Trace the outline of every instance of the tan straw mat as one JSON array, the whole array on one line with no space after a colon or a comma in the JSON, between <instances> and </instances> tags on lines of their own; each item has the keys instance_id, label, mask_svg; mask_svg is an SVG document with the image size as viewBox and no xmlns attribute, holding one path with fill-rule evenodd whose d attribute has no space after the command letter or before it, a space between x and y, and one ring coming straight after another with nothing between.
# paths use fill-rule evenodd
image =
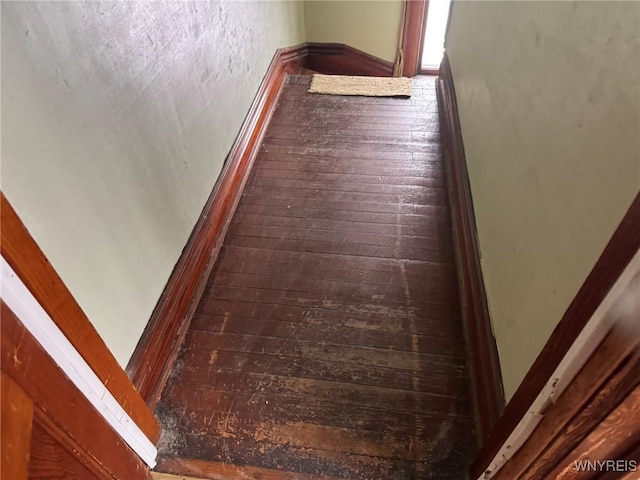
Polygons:
<instances>
[{"instance_id":1,"label":"tan straw mat","mask_svg":"<svg viewBox=\"0 0 640 480\"><path fill-rule=\"evenodd\" d=\"M403 77L377 77L355 76L321 75L314 73L308 93L339 95L380 96L385 97L410 97L412 90L412 79Z\"/></svg>"}]
</instances>

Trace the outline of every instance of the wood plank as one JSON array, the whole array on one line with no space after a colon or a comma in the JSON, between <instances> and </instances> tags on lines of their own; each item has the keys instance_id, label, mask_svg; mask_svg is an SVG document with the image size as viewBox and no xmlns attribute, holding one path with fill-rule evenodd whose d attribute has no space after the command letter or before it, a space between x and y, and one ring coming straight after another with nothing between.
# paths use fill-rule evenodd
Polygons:
<instances>
[{"instance_id":1,"label":"wood plank","mask_svg":"<svg viewBox=\"0 0 640 480\"><path fill-rule=\"evenodd\" d=\"M437 303L455 300L456 294L455 284L449 280L441 283L435 282L418 286L408 285L408 280L396 277L397 282L393 283L393 278L386 283L359 283L355 277L352 281L328 280L305 277L301 279L294 275L281 274L245 273L232 272L228 273L218 272L205 290L205 296L210 296L216 285L241 288L261 288L265 285L276 285L283 291L290 292L311 293L333 295L346 295L360 298L364 301L372 299L383 300L387 299L396 302L407 302L414 298L418 301L426 301L431 304L427 298L437 298ZM425 295L424 289L429 289L429 296Z\"/></svg>"},{"instance_id":2,"label":"wood plank","mask_svg":"<svg viewBox=\"0 0 640 480\"><path fill-rule=\"evenodd\" d=\"M0 436L0 476L5 479L26 480L28 476L28 468L31 446L31 439L33 420L33 401L11 377L2 372L0 393L1 397L0 406L1 412L0 425L1 429Z\"/></svg>"},{"instance_id":3,"label":"wood plank","mask_svg":"<svg viewBox=\"0 0 640 480\"><path fill-rule=\"evenodd\" d=\"M250 301L239 295L228 300L216 298L212 299L202 299L198 315L209 315L233 318L238 316L258 319L263 321L276 320L324 326L330 325L368 331L377 331L383 334L394 333L406 333L418 342L421 336L453 339L459 342L462 335L460 324L453 321L444 323L440 319L445 316L456 319L447 308L430 308L423 316L415 309L409 310L365 309L360 306L349 307L346 303L344 309L338 308L343 304L338 304L334 301L320 302L319 306L302 305L292 301L287 304L274 298L269 304L270 297L257 298L265 303Z\"/></svg>"},{"instance_id":4,"label":"wood plank","mask_svg":"<svg viewBox=\"0 0 640 480\"><path fill-rule=\"evenodd\" d=\"M398 132L387 132L381 129L377 132L365 131L356 131L350 130L341 132L340 137L343 141L358 144L363 144L363 147L382 143L395 145L410 144L413 142L439 142L440 136L438 131L428 132L429 131L416 132L412 131ZM309 130L308 126L304 131L298 130L288 131L271 129L265 138L269 142L276 139L283 140L293 140L295 144L302 143L306 145L318 143L323 144L332 143L332 139L336 138L337 130L326 132Z\"/></svg>"},{"instance_id":5,"label":"wood plank","mask_svg":"<svg viewBox=\"0 0 640 480\"><path fill-rule=\"evenodd\" d=\"M228 391L252 394L265 389L286 396L301 395L326 403L331 402L344 408L358 408L363 407L391 412L398 411L417 414L429 413L442 415L441 419L448 415L465 416L469 414L468 400L460 397L453 399L449 396L422 392L413 392L388 388L359 385L304 378L292 378L274 375L238 373L234 374L220 373L216 375L230 386ZM167 391L172 401L178 404L187 404L194 395L198 396L199 403L206 408L215 408L212 400L218 398L218 392L205 388L183 388L170 384ZM255 401L255 397L249 403L250 407Z\"/></svg>"},{"instance_id":6,"label":"wood plank","mask_svg":"<svg viewBox=\"0 0 640 480\"><path fill-rule=\"evenodd\" d=\"M433 347L430 352L392 350L387 348L366 347L341 343L329 343L323 340L306 341L297 339L270 337L263 335L245 335L225 333L216 333L197 330L189 332L189 338L185 340L185 349L192 352L202 350L207 353L220 350L289 357L322 360L339 364L344 363L369 367L381 367L414 371L416 365L428 370L450 375L464 372L464 368L460 365L462 356L453 352L445 352Z\"/></svg>"},{"instance_id":7,"label":"wood plank","mask_svg":"<svg viewBox=\"0 0 640 480\"><path fill-rule=\"evenodd\" d=\"M338 144L333 143L325 147L312 147L297 145L277 145L264 143L261 147L262 152L279 154L310 155L327 157L332 158L348 158L352 157L364 159L372 159L383 160L424 158L424 155L431 155L438 152L389 151L381 149L366 149L358 148L355 150L342 147Z\"/></svg>"},{"instance_id":8,"label":"wood plank","mask_svg":"<svg viewBox=\"0 0 640 480\"><path fill-rule=\"evenodd\" d=\"M243 204L291 208L306 208L355 211L374 212L417 215L426 215L437 210L446 208L446 203L441 200L439 205L424 205L412 203L386 203L373 200L369 201L344 200L340 199L332 200L325 200L316 198L279 196L264 196L257 198L247 195L243 197Z\"/></svg>"},{"instance_id":9,"label":"wood plank","mask_svg":"<svg viewBox=\"0 0 640 480\"><path fill-rule=\"evenodd\" d=\"M377 432L384 431L410 435L414 434L428 436L442 424L442 413L426 411L419 413L388 410L364 406L353 408L341 406L337 408L335 403L316 400L299 394L285 394L281 392L246 392L208 391L206 398L210 403L210 407L185 408L180 395L168 390L169 395L158 408L158 415L164 423L175 428L187 421L205 425L210 425L225 420L230 414L239 417L246 416L246 405L251 405L251 414L257 418L273 421L303 422ZM473 426L470 420L464 415L449 414L452 420L450 425L451 433L463 438Z\"/></svg>"},{"instance_id":10,"label":"wood plank","mask_svg":"<svg viewBox=\"0 0 640 480\"><path fill-rule=\"evenodd\" d=\"M363 192L336 188L332 185L327 188L311 189L290 186L274 187L255 185L249 185L245 190L243 197L253 197L260 202L266 199L278 198L295 199L308 199L319 200L323 202L355 202L378 203L442 206L446 204L446 197L436 188L424 188L419 191L407 191L399 193L374 191L367 191Z\"/></svg>"},{"instance_id":11,"label":"wood plank","mask_svg":"<svg viewBox=\"0 0 640 480\"><path fill-rule=\"evenodd\" d=\"M280 354L266 356L261 353L216 349L210 350L201 349L189 351L178 359L182 362L179 369L181 383L195 387L202 386L204 381L223 391L228 391L224 381L229 373L243 373L272 374L277 376L329 381L338 383L391 388L399 390L413 391L448 396L458 396L464 393L467 387L464 370L456 372L433 372L426 369L418 372L387 367L368 366L306 357L293 357ZM191 366L199 363L203 368Z\"/></svg>"},{"instance_id":12,"label":"wood plank","mask_svg":"<svg viewBox=\"0 0 640 480\"><path fill-rule=\"evenodd\" d=\"M228 314L215 316L203 314L197 314L192 323L192 331L200 330L211 332L251 335L259 335L278 338L295 338L299 340L322 341L335 344L354 345L392 350L412 352L416 348L419 352L463 355L464 350L460 344L458 338L438 337L424 335L420 332L413 333L393 332L386 330L356 328L331 324L317 323L306 323L283 320L268 320L258 317L245 317L233 316Z\"/></svg>"},{"instance_id":13,"label":"wood plank","mask_svg":"<svg viewBox=\"0 0 640 480\"><path fill-rule=\"evenodd\" d=\"M362 151L363 147L380 152L387 153L399 152L400 153L436 153L441 151L441 145L430 143L424 143L419 139L409 142L401 142L395 143L389 140L369 143L346 139L338 141L329 137L323 139L319 139L309 136L305 142L299 142L295 140L274 138L266 138L264 144L267 148L277 146L288 147L295 146L296 148L319 149L330 147L348 151ZM325 114L331 112L329 109Z\"/></svg>"},{"instance_id":14,"label":"wood plank","mask_svg":"<svg viewBox=\"0 0 640 480\"><path fill-rule=\"evenodd\" d=\"M321 278L377 284L388 284L391 276L400 280L406 279L411 285L415 283L444 282L451 281L455 271L454 266L449 263L439 263L401 259L391 259L357 256L337 256L328 254L305 252L294 252L236 247L224 245L215 272L262 273L277 275L302 275L306 278ZM341 270L346 270L351 273L346 273Z\"/></svg>"},{"instance_id":15,"label":"wood plank","mask_svg":"<svg viewBox=\"0 0 640 480\"><path fill-rule=\"evenodd\" d=\"M426 219L419 225L404 225L392 223L358 222L352 222L336 219L281 217L270 215L258 215L247 212L236 215L234 225L266 225L271 226L294 227L307 229L337 231L345 233L364 233L384 235L412 236L432 238L444 237L449 239L451 234L443 219L432 218Z\"/></svg>"},{"instance_id":16,"label":"wood plank","mask_svg":"<svg viewBox=\"0 0 640 480\"><path fill-rule=\"evenodd\" d=\"M427 225L434 223L447 222L448 212L444 209L434 209L421 215L415 214L399 214L380 212L363 211L329 210L325 208L293 207L276 207L272 206L240 204L237 211L238 215L247 214L276 216L290 218L306 218L328 220L345 221L357 223L379 223L397 225L410 225L414 226Z\"/></svg>"},{"instance_id":17,"label":"wood plank","mask_svg":"<svg viewBox=\"0 0 640 480\"><path fill-rule=\"evenodd\" d=\"M404 184L400 185L394 185L390 183L382 183L379 181L376 183L367 182L353 183L347 182L344 178L339 182L331 182L319 180L311 181L306 181L294 178L279 178L259 176L253 176L249 181L248 185L263 187L274 187L307 188L315 190L348 191L363 193L377 192L382 193L407 193L416 195L427 192L427 188L440 188L440 184L434 180L434 185L429 186L421 185L408 185L407 179L403 177ZM355 166L349 169L353 172L362 171L362 169ZM400 172L394 169L392 173L396 174ZM297 169L293 171L301 172Z\"/></svg>"},{"instance_id":18,"label":"wood plank","mask_svg":"<svg viewBox=\"0 0 640 480\"><path fill-rule=\"evenodd\" d=\"M400 302L381 299L370 299L364 303L361 299L348 296L334 295L325 295L320 298L316 295L282 291L277 289L261 288L263 289L233 287L219 285L214 289L207 289L202 300L202 313L213 313L209 306L219 300L228 301L245 301L270 305L279 305L299 307L306 309L324 309L338 311L350 316L354 313L402 317L412 320L425 319L435 319L444 315L456 316L458 308L445 300L437 298L432 299L424 298L418 301L413 300L409 306L404 302ZM440 327L447 329L440 321ZM380 320L382 317L372 317Z\"/></svg>"},{"instance_id":19,"label":"wood plank","mask_svg":"<svg viewBox=\"0 0 640 480\"><path fill-rule=\"evenodd\" d=\"M289 132L308 134L318 133L328 135L335 135L342 134L346 128L350 134L355 135L361 134L371 135L379 133L384 134L389 134L398 133L403 134L410 133L414 130L402 124L389 124L383 125L373 122L368 123L355 121L327 118L323 119L322 123L301 125L293 122L285 123L286 118L281 118L281 121L271 125L269 133L274 136L281 134L289 135ZM436 122L424 121L422 131L433 133L439 132L439 124ZM302 99L302 103L306 102ZM399 138L407 138L403 136Z\"/></svg>"},{"instance_id":20,"label":"wood plank","mask_svg":"<svg viewBox=\"0 0 640 480\"><path fill-rule=\"evenodd\" d=\"M311 170L284 170L264 169L258 166L255 173L255 179L252 178L250 184L254 185L259 184L258 179L276 178L282 180L286 179L295 180L302 180L309 182L308 187L311 191L316 185L323 186L331 186L345 184L386 185L412 186L435 187L442 187L443 184L441 179L424 176L414 177L395 175L350 174L319 172Z\"/></svg>"}]
</instances>

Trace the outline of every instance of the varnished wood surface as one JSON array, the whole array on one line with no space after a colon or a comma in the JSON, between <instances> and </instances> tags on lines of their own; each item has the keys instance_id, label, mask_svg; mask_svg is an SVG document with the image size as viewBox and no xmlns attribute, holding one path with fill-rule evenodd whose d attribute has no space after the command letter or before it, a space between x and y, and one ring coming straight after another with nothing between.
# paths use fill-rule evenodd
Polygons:
<instances>
[{"instance_id":1,"label":"varnished wood surface","mask_svg":"<svg viewBox=\"0 0 640 480\"><path fill-rule=\"evenodd\" d=\"M28 476L29 453L31 448L31 436L33 420L33 401L16 382L2 371L0 387L0 407L1 411L0 420L0 477L8 479L21 480L26 480Z\"/></svg>"},{"instance_id":2,"label":"varnished wood surface","mask_svg":"<svg viewBox=\"0 0 640 480\"><path fill-rule=\"evenodd\" d=\"M259 155L156 412L162 424L159 471L209 478L338 479L463 479L473 454L474 437L448 210L435 103L434 78L417 79L412 100L315 96L306 93L309 77L290 77L261 147Z\"/></svg>"}]
</instances>

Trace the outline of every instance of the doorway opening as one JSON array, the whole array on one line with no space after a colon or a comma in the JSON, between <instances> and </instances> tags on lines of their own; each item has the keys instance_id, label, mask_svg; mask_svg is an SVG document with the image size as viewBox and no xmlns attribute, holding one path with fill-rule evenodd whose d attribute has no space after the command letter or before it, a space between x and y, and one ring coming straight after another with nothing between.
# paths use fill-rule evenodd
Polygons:
<instances>
[{"instance_id":1,"label":"doorway opening","mask_svg":"<svg viewBox=\"0 0 640 480\"><path fill-rule=\"evenodd\" d=\"M425 27L424 39L421 62L421 71L430 72L437 72L443 57L445 36L449 15L451 0L429 0L428 3L427 19Z\"/></svg>"}]
</instances>

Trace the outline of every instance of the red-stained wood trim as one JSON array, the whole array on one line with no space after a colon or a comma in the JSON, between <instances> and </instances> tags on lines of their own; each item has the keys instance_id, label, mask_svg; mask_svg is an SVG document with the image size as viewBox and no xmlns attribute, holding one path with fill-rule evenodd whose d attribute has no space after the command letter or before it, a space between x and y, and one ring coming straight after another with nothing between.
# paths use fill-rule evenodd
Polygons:
<instances>
[{"instance_id":1,"label":"red-stained wood trim","mask_svg":"<svg viewBox=\"0 0 640 480\"><path fill-rule=\"evenodd\" d=\"M43 308L134 421L153 442L159 439L160 429L157 421L152 412L135 389L133 385L66 286L26 228L3 193L0 196L0 250L2 255L28 288Z\"/></svg>"},{"instance_id":2,"label":"red-stained wood trim","mask_svg":"<svg viewBox=\"0 0 640 480\"><path fill-rule=\"evenodd\" d=\"M402 45L404 65L403 66L403 76L411 77L423 72L421 70L421 59L428 8L428 0L405 0L404 28ZM436 74L439 72L425 72L431 74Z\"/></svg>"},{"instance_id":3,"label":"red-stained wood trim","mask_svg":"<svg viewBox=\"0 0 640 480\"><path fill-rule=\"evenodd\" d=\"M61 445L66 445L86 467L94 470L96 478L108 477L125 480L142 480L148 478L148 469L142 461L106 422L50 357L4 302L0 302L1 326L0 361L3 373L10 377L32 399L34 406L34 421L47 428Z\"/></svg>"},{"instance_id":4,"label":"red-stained wood trim","mask_svg":"<svg viewBox=\"0 0 640 480\"><path fill-rule=\"evenodd\" d=\"M446 53L441 67L437 90L443 145L443 155L449 191L459 287L461 298L463 322L467 344L478 424L479 441L481 443L498 419L504 407L504 398L500 368L496 344L492 332L481 268L475 218L468 174L458 115L454 86L448 59Z\"/></svg>"},{"instance_id":5,"label":"red-stained wood trim","mask_svg":"<svg viewBox=\"0 0 640 480\"><path fill-rule=\"evenodd\" d=\"M127 371L133 383L146 401L152 406L156 404L175 360L193 314L217 256L256 157L265 131L274 110L286 78L286 73L298 73L306 52L306 44L301 46L277 50L213 190L177 263L127 367Z\"/></svg>"},{"instance_id":6,"label":"red-stained wood trim","mask_svg":"<svg viewBox=\"0 0 640 480\"><path fill-rule=\"evenodd\" d=\"M360 76L375 76L388 77L393 75L393 64L379 58L347 45L335 43L307 43L305 48L304 67L322 74L351 75Z\"/></svg>"},{"instance_id":7,"label":"red-stained wood trim","mask_svg":"<svg viewBox=\"0 0 640 480\"><path fill-rule=\"evenodd\" d=\"M28 468L33 420L33 401L15 381L2 371L0 390L0 478L19 480L26 480L28 476Z\"/></svg>"}]
</instances>

